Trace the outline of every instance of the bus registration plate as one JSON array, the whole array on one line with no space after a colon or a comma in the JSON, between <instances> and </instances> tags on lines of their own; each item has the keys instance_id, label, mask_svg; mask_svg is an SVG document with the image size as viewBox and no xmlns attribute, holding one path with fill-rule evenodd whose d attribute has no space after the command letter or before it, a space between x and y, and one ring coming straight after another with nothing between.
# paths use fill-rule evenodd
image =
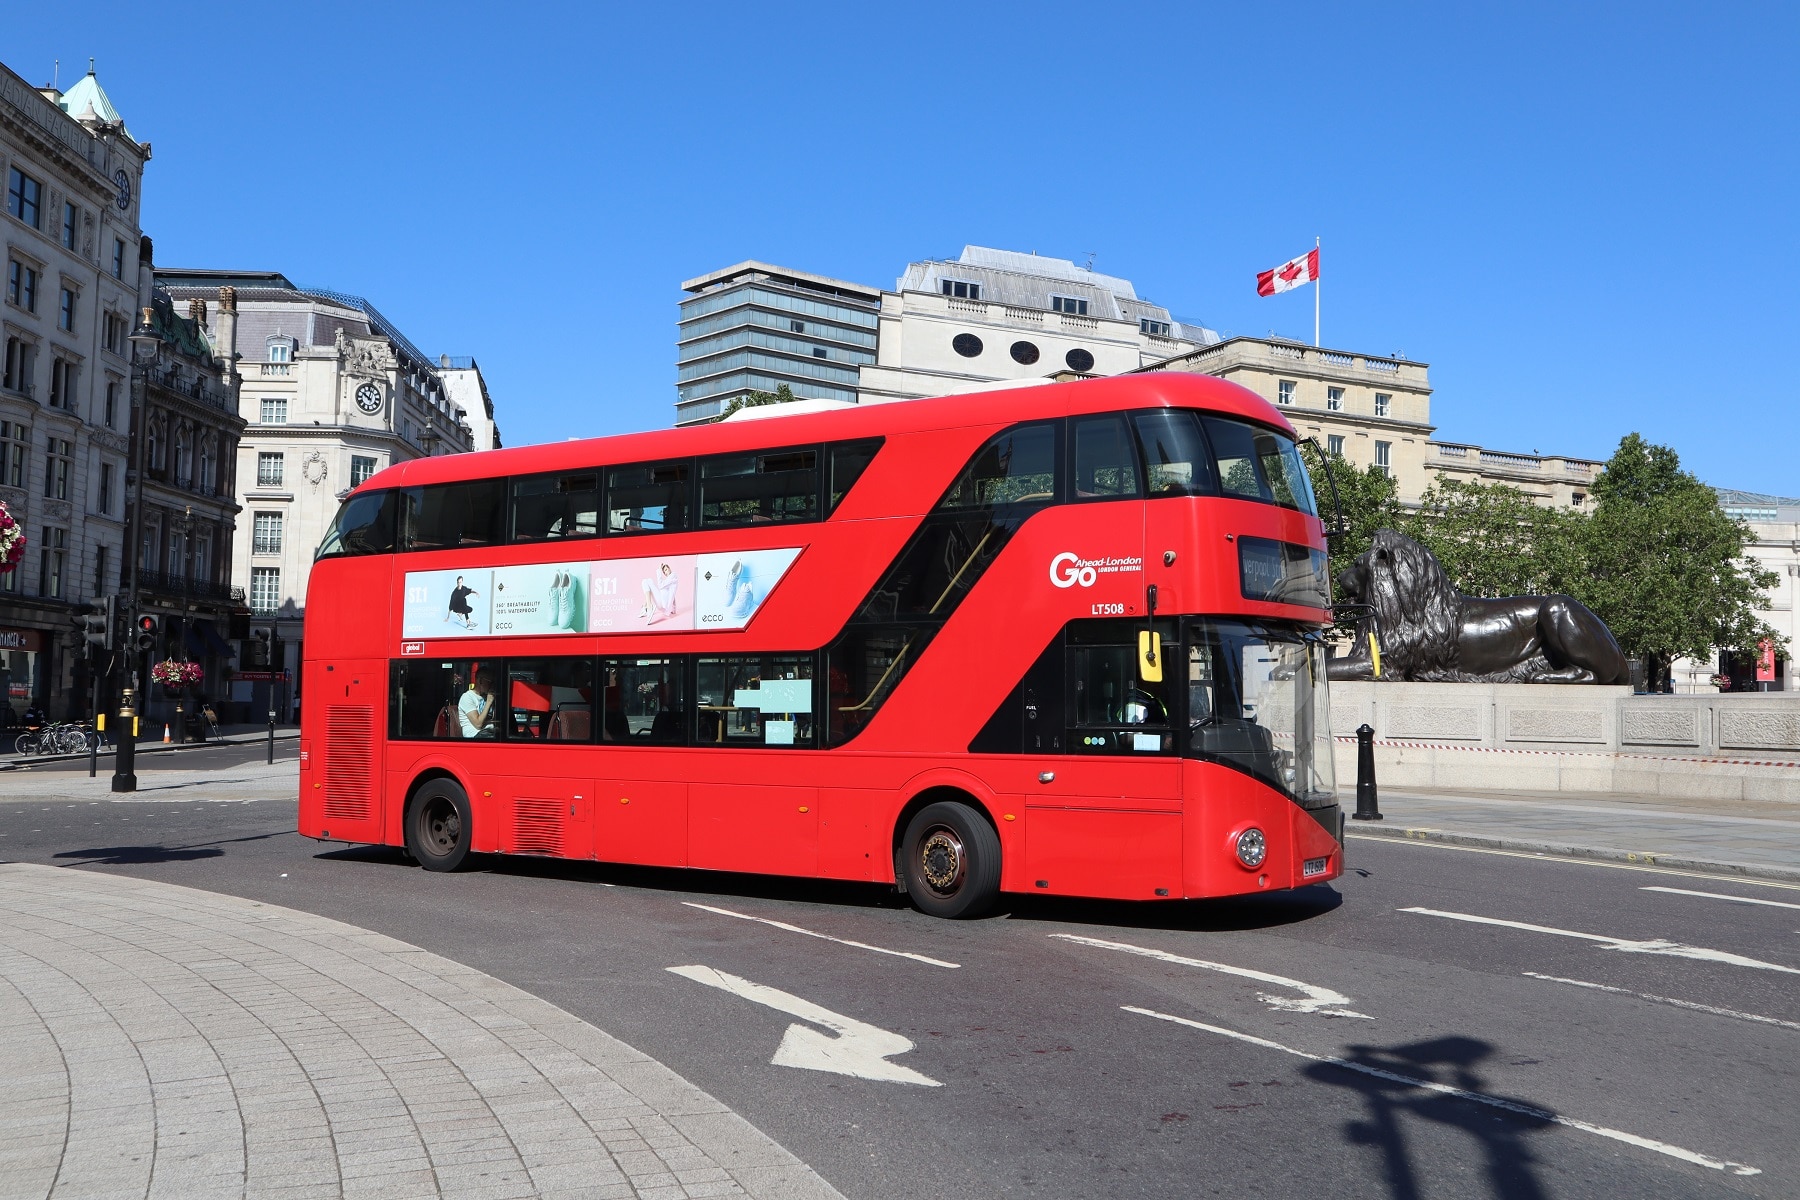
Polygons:
<instances>
[{"instance_id":1,"label":"bus registration plate","mask_svg":"<svg viewBox=\"0 0 1800 1200\"><path fill-rule=\"evenodd\" d=\"M1324 874L1328 868L1329 857L1315 857L1303 861L1302 878L1309 878Z\"/></svg>"}]
</instances>

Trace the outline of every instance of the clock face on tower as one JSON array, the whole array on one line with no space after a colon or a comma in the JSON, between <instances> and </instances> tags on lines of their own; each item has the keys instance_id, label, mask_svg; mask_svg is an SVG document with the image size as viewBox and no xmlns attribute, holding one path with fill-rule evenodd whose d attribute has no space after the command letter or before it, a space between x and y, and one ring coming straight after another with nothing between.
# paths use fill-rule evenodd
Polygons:
<instances>
[{"instance_id":1,"label":"clock face on tower","mask_svg":"<svg viewBox=\"0 0 1800 1200\"><path fill-rule=\"evenodd\" d=\"M132 195L131 178L127 171L122 168L116 171L114 178L117 189L117 195L116 202L119 209L123 211L129 209Z\"/></svg>"},{"instance_id":2,"label":"clock face on tower","mask_svg":"<svg viewBox=\"0 0 1800 1200\"><path fill-rule=\"evenodd\" d=\"M355 397L357 404L365 413L372 414L379 412L382 407L383 401L380 389L373 382L365 382L356 390Z\"/></svg>"}]
</instances>

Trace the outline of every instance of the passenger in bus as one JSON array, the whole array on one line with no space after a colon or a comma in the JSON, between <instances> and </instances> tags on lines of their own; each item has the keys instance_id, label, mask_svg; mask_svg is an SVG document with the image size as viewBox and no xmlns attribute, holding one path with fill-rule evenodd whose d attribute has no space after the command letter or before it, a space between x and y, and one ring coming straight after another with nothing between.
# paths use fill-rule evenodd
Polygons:
<instances>
[{"instance_id":1,"label":"passenger in bus","mask_svg":"<svg viewBox=\"0 0 1800 1200\"><path fill-rule=\"evenodd\" d=\"M491 738L495 737L494 720L495 695L493 677L490 671L483 669L476 672L468 690L458 703L458 715L462 736L466 738Z\"/></svg>"}]
</instances>

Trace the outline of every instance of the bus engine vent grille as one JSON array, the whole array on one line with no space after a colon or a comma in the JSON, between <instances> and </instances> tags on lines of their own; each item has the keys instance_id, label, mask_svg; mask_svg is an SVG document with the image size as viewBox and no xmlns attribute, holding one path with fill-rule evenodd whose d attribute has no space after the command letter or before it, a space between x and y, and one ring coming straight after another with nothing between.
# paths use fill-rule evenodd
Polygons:
<instances>
[{"instance_id":1,"label":"bus engine vent grille","mask_svg":"<svg viewBox=\"0 0 1800 1200\"><path fill-rule=\"evenodd\" d=\"M330 705L327 711L324 816L332 822L368 820L372 812L372 747L375 737L373 709L368 706Z\"/></svg>"},{"instance_id":2,"label":"bus engine vent grille","mask_svg":"<svg viewBox=\"0 0 1800 1200\"><path fill-rule=\"evenodd\" d=\"M519 797L514 800L513 850L518 853L559 856L564 852L564 814L566 801L551 799Z\"/></svg>"}]
</instances>

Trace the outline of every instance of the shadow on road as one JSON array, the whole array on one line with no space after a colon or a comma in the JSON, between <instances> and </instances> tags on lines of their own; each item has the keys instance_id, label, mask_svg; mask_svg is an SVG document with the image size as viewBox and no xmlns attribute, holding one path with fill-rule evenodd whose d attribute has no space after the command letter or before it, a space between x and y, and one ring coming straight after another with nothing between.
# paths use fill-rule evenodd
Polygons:
<instances>
[{"instance_id":1,"label":"shadow on road","mask_svg":"<svg viewBox=\"0 0 1800 1200\"><path fill-rule=\"evenodd\" d=\"M290 831L275 832L173 847L157 845L120 846L60 851L52 857L59 859L77 859L82 861L67 864L75 866L103 865L108 866L139 865L200 860L223 856L227 852L219 847L238 843L258 841L291 835Z\"/></svg>"},{"instance_id":2,"label":"shadow on road","mask_svg":"<svg viewBox=\"0 0 1800 1200\"><path fill-rule=\"evenodd\" d=\"M1073 924L1093 924L1117 927L1199 932L1229 932L1272 928L1309 920L1340 907L1344 897L1330 885L1316 885L1287 892L1202 900L1132 902L1037 896L1003 896L1000 911L1011 919Z\"/></svg>"},{"instance_id":3,"label":"shadow on road","mask_svg":"<svg viewBox=\"0 0 1800 1200\"><path fill-rule=\"evenodd\" d=\"M1383 1155L1384 1180L1394 1200L1416 1200L1423 1195L1403 1126L1405 1117L1463 1130L1481 1146L1483 1167L1492 1195L1510 1200L1536 1200L1546 1194L1532 1170L1536 1160L1523 1135L1548 1126L1549 1120L1515 1111L1499 1109L1417 1086L1405 1080L1421 1080L1491 1096L1474 1067L1496 1051L1491 1043L1462 1035L1391 1047L1349 1046L1343 1057L1349 1062L1384 1074L1380 1077L1331 1063L1316 1063L1304 1071L1312 1080L1360 1093L1368 1111L1364 1119L1348 1121L1343 1129L1349 1142L1377 1147ZM1506 1103L1537 1111L1539 1106L1520 1100L1495 1096Z\"/></svg>"}]
</instances>

